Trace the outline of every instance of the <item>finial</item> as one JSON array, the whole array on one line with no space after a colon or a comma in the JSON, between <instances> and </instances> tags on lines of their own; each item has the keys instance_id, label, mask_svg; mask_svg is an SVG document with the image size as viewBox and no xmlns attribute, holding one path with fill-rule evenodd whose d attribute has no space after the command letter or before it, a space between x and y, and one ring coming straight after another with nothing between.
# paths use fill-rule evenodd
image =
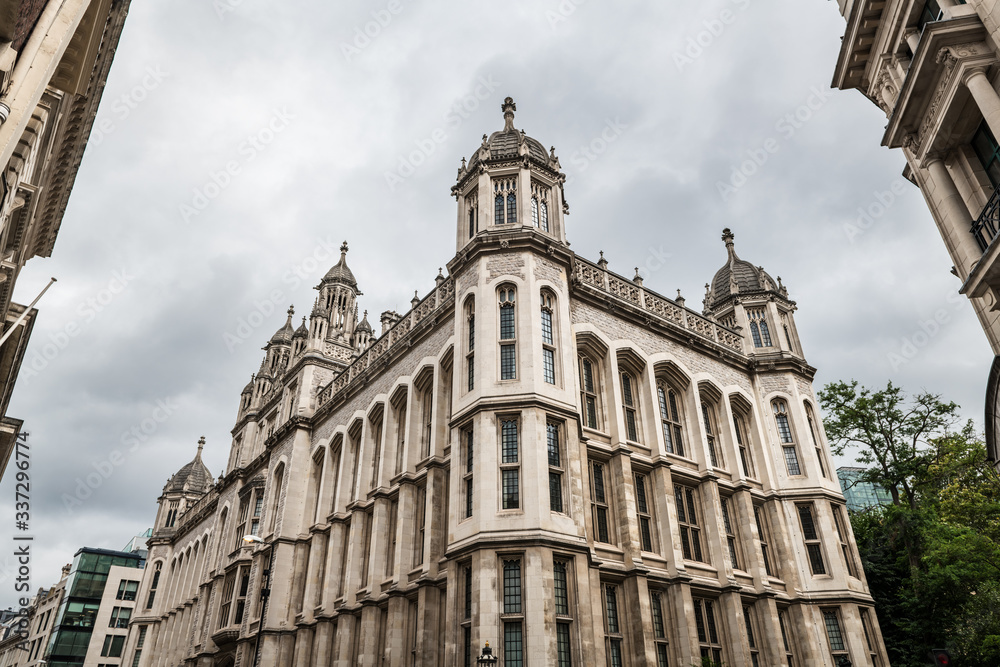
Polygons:
<instances>
[{"instance_id":1,"label":"finial","mask_svg":"<svg viewBox=\"0 0 1000 667\"><path fill-rule=\"evenodd\" d=\"M606 268L608 264L607 260L604 258L604 254L603 251L599 251L600 257L598 264L602 269L606 269Z\"/></svg>"},{"instance_id":2,"label":"finial","mask_svg":"<svg viewBox=\"0 0 1000 667\"><path fill-rule=\"evenodd\" d=\"M287 311L287 314L290 320L291 318L294 314L294 305L292 304Z\"/></svg>"},{"instance_id":3,"label":"finial","mask_svg":"<svg viewBox=\"0 0 1000 667\"><path fill-rule=\"evenodd\" d=\"M482 137L482 147L484 148L488 147L488 138L487 134L484 133Z\"/></svg>"},{"instance_id":4,"label":"finial","mask_svg":"<svg viewBox=\"0 0 1000 667\"><path fill-rule=\"evenodd\" d=\"M201 436L198 441L198 448L196 458L201 458L202 452L206 442L205 436Z\"/></svg>"},{"instance_id":5,"label":"finial","mask_svg":"<svg viewBox=\"0 0 1000 667\"><path fill-rule=\"evenodd\" d=\"M736 257L734 247L734 235L729 228L724 228L722 236L722 239L725 243L730 260Z\"/></svg>"},{"instance_id":6,"label":"finial","mask_svg":"<svg viewBox=\"0 0 1000 667\"><path fill-rule=\"evenodd\" d=\"M639 267L635 267L635 274L632 280L637 285L641 287L643 283L643 279L639 272Z\"/></svg>"},{"instance_id":7,"label":"finial","mask_svg":"<svg viewBox=\"0 0 1000 667\"><path fill-rule=\"evenodd\" d=\"M366 309L364 312L363 318L366 319L368 311Z\"/></svg>"},{"instance_id":8,"label":"finial","mask_svg":"<svg viewBox=\"0 0 1000 667\"><path fill-rule=\"evenodd\" d=\"M462 157L461 162L461 167L464 171L466 168L466 158L464 157Z\"/></svg>"},{"instance_id":9,"label":"finial","mask_svg":"<svg viewBox=\"0 0 1000 667\"><path fill-rule=\"evenodd\" d=\"M306 322L306 318L304 315L302 318L302 325L305 326Z\"/></svg>"},{"instance_id":10,"label":"finial","mask_svg":"<svg viewBox=\"0 0 1000 667\"><path fill-rule=\"evenodd\" d=\"M418 305L420 301L417 290L415 290L414 295L414 296L411 300L411 307L414 308Z\"/></svg>"},{"instance_id":11,"label":"finial","mask_svg":"<svg viewBox=\"0 0 1000 667\"><path fill-rule=\"evenodd\" d=\"M684 306L685 302L684 298L681 294L681 290L677 288L677 296L675 300L679 305Z\"/></svg>"},{"instance_id":12,"label":"finial","mask_svg":"<svg viewBox=\"0 0 1000 667\"><path fill-rule=\"evenodd\" d=\"M550 146L550 157L553 161L554 160L556 159L555 150L554 146Z\"/></svg>"},{"instance_id":13,"label":"finial","mask_svg":"<svg viewBox=\"0 0 1000 667\"><path fill-rule=\"evenodd\" d=\"M503 112L505 124L504 129L505 132L515 130L513 123L514 113L516 110L516 105L511 97L506 97L501 106Z\"/></svg>"},{"instance_id":14,"label":"finial","mask_svg":"<svg viewBox=\"0 0 1000 667\"><path fill-rule=\"evenodd\" d=\"M346 255L349 249L347 241L345 240L340 248L340 249L342 256Z\"/></svg>"}]
</instances>

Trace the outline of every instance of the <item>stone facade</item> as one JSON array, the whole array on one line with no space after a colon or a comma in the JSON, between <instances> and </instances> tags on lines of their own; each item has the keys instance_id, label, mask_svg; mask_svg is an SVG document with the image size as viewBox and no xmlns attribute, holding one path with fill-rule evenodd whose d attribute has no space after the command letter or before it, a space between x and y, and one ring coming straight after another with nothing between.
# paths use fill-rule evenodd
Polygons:
<instances>
[{"instance_id":1,"label":"stone facade","mask_svg":"<svg viewBox=\"0 0 1000 667\"><path fill-rule=\"evenodd\" d=\"M830 666L846 656L856 665L885 665L881 637L819 421L813 417L812 368L804 361L786 288L736 255L732 234L726 229L727 263L713 279L701 314L608 270L571 252L565 238L564 178L555 153L513 127L514 102L504 102L505 129L489 136L457 173L457 252L431 291L404 314L383 313L380 336L356 316L358 285L343 256L322 281L309 323L292 330L292 316L267 344L261 368L242 393L226 472L213 484L198 456L169 481L162 494L124 662L132 665L140 632L144 639L138 667L196 666L471 665L487 641L503 665L690 665L702 656L730 665Z\"/></svg>"},{"instance_id":2,"label":"stone facade","mask_svg":"<svg viewBox=\"0 0 1000 667\"><path fill-rule=\"evenodd\" d=\"M884 111L888 119L882 145L901 149L907 163L902 176L920 188L953 262L952 272L963 282L959 291L969 298L995 355L1000 355L1000 245L994 241L1000 232L1000 97L997 92L1000 63L1000 5L992 0L837 0L847 25L833 80L834 88L858 90ZM988 382L986 401L986 440L991 459L1000 469L1000 356L995 358ZM900 191L880 193L881 207L899 195Z\"/></svg>"}]
</instances>

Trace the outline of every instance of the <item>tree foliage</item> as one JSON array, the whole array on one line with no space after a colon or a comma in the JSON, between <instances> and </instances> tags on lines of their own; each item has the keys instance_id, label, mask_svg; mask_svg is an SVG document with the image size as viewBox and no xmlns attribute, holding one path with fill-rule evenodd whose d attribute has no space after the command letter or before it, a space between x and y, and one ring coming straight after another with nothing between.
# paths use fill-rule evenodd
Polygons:
<instances>
[{"instance_id":1,"label":"tree foliage","mask_svg":"<svg viewBox=\"0 0 1000 667\"><path fill-rule=\"evenodd\" d=\"M840 454L857 447L856 459L868 466L863 478L890 491L893 504L851 514L852 525L891 663L896 667L925 665L929 648L950 648L958 664L968 667L1000 666L1000 478L987 460L985 445L969 423L955 432L958 406L925 392L908 399L903 391L889 383L884 390L872 391L852 382L828 384L818 395L828 418L824 423L834 451Z\"/></svg>"}]
</instances>

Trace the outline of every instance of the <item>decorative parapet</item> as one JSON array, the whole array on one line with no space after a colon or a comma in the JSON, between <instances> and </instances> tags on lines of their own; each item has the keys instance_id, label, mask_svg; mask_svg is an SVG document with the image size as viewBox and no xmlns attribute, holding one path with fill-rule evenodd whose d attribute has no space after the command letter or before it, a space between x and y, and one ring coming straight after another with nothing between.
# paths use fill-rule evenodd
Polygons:
<instances>
[{"instance_id":1,"label":"decorative parapet","mask_svg":"<svg viewBox=\"0 0 1000 667\"><path fill-rule=\"evenodd\" d=\"M734 330L712 321L686 308L667 298L652 292L640 285L611 272L597 264L576 256L575 261L575 279L578 283L595 289L611 297L654 316L668 326L716 343L736 352L743 354L743 336Z\"/></svg>"},{"instance_id":2,"label":"decorative parapet","mask_svg":"<svg viewBox=\"0 0 1000 667\"><path fill-rule=\"evenodd\" d=\"M343 392L370 368L375 367L384 359L391 358L393 352L408 346L418 323L431 318L450 305L454 301L455 289L453 279L448 278L399 319L393 327L379 338L329 383L320 389L317 396L317 409L333 399L337 395Z\"/></svg>"}]
</instances>

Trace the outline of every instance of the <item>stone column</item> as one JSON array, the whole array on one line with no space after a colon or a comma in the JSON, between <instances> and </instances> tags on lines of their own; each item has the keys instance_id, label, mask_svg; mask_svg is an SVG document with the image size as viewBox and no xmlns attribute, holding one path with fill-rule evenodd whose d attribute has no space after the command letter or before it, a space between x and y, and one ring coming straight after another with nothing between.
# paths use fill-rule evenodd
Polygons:
<instances>
[{"instance_id":1,"label":"stone column","mask_svg":"<svg viewBox=\"0 0 1000 667\"><path fill-rule=\"evenodd\" d=\"M928 194L930 200L931 194L941 219L939 223L941 233L951 256L962 279L968 276L974 264L983 256L971 232L972 217L942 159L936 157L929 160L926 166L926 172L933 186L933 192Z\"/></svg>"},{"instance_id":2,"label":"stone column","mask_svg":"<svg viewBox=\"0 0 1000 667\"><path fill-rule=\"evenodd\" d=\"M987 77L983 68L976 68L963 73L963 82L969 90L994 136L1000 139L1000 97Z\"/></svg>"},{"instance_id":3,"label":"stone column","mask_svg":"<svg viewBox=\"0 0 1000 667\"><path fill-rule=\"evenodd\" d=\"M319 620L315 629L313 652L312 658L313 664L325 667L330 664L332 658L333 638L333 624L329 619Z\"/></svg>"}]
</instances>

